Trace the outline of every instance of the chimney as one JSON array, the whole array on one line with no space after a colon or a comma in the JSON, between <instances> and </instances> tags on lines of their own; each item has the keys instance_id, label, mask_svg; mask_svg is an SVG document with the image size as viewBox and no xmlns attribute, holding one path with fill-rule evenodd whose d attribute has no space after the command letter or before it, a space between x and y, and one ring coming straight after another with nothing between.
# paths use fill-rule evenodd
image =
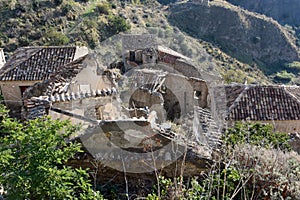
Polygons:
<instances>
[{"instance_id":1,"label":"chimney","mask_svg":"<svg viewBox=\"0 0 300 200\"><path fill-rule=\"evenodd\" d=\"M6 62L3 49L1 47L0 49L0 69L3 67Z\"/></svg>"}]
</instances>

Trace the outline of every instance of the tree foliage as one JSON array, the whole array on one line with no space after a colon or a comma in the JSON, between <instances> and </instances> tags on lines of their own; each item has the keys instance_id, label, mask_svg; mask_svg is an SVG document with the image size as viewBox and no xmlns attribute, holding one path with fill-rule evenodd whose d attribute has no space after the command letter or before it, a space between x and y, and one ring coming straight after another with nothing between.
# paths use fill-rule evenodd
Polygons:
<instances>
[{"instance_id":1,"label":"tree foliage","mask_svg":"<svg viewBox=\"0 0 300 200\"><path fill-rule=\"evenodd\" d=\"M1 127L0 154L0 183L4 188L6 192L5 198L10 199L100 199L100 195L91 189L91 185L88 180L88 175L86 171L82 169L74 169L64 164L73 157L76 152L79 152L81 147L79 143L70 142L66 139L77 129L67 121L52 120L49 118L42 118L26 122L23 124L13 119L7 117L7 113L4 109L0 109L2 119L0 123Z\"/></svg>"},{"instance_id":2,"label":"tree foliage","mask_svg":"<svg viewBox=\"0 0 300 200\"><path fill-rule=\"evenodd\" d=\"M108 24L109 26L108 28L111 34L118 34L118 33L126 31L130 29L131 27L129 23L127 23L125 19L121 17L117 16L115 16L111 15L110 17L109 15L109 20Z\"/></svg>"},{"instance_id":3,"label":"tree foliage","mask_svg":"<svg viewBox=\"0 0 300 200\"><path fill-rule=\"evenodd\" d=\"M291 149L291 147L288 142L289 138L288 134L286 133L275 132L273 126L270 124L257 123L243 122L237 122L233 127L228 129L224 135L223 138L227 146L234 146L238 144L248 143L249 144L258 146L266 148L278 148L285 151Z\"/></svg>"},{"instance_id":4,"label":"tree foliage","mask_svg":"<svg viewBox=\"0 0 300 200\"><path fill-rule=\"evenodd\" d=\"M52 46L50 45L57 46L64 45L68 44L70 40L69 39L64 33L56 31L54 28L51 28L46 32L45 37L47 41L46 44Z\"/></svg>"}]
</instances>

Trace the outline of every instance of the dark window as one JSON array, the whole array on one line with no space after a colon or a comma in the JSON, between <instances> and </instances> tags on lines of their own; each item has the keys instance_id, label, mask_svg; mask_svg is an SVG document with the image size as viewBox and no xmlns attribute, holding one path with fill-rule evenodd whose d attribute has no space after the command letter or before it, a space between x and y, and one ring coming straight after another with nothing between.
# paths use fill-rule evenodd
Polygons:
<instances>
[{"instance_id":1,"label":"dark window","mask_svg":"<svg viewBox=\"0 0 300 200\"><path fill-rule=\"evenodd\" d=\"M28 87L31 87L29 86L18 86L20 87L21 95L23 98L23 94Z\"/></svg>"},{"instance_id":2,"label":"dark window","mask_svg":"<svg viewBox=\"0 0 300 200\"><path fill-rule=\"evenodd\" d=\"M129 58L130 56L129 61L135 61L135 51L131 51L130 50L129 55L130 53Z\"/></svg>"},{"instance_id":3,"label":"dark window","mask_svg":"<svg viewBox=\"0 0 300 200\"><path fill-rule=\"evenodd\" d=\"M199 99L199 98L201 95L201 91L194 91L194 97L195 99Z\"/></svg>"}]
</instances>

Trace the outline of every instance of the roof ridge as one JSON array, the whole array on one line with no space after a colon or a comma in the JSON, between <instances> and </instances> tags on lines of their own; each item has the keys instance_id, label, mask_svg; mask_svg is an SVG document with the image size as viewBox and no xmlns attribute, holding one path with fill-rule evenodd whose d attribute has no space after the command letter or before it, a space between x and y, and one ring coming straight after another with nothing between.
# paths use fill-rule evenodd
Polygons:
<instances>
[{"instance_id":1,"label":"roof ridge","mask_svg":"<svg viewBox=\"0 0 300 200\"><path fill-rule=\"evenodd\" d=\"M236 105L239 101L240 103L240 101L244 94L245 93L250 89L250 85L246 85L243 90L234 101L230 107L228 109L228 115L230 114L232 110Z\"/></svg>"},{"instance_id":2,"label":"roof ridge","mask_svg":"<svg viewBox=\"0 0 300 200\"><path fill-rule=\"evenodd\" d=\"M288 87L292 87L290 86L283 86L284 91L289 95L300 105L300 99L293 94L288 90L287 89ZM296 87L300 88L300 87L296 86Z\"/></svg>"},{"instance_id":3,"label":"roof ridge","mask_svg":"<svg viewBox=\"0 0 300 200\"><path fill-rule=\"evenodd\" d=\"M58 76L62 76L63 78L63 74L67 71L71 69L75 69L76 68L75 65L78 64L82 64L82 63L86 58L90 56L90 54L86 54L86 55L80 57L70 62L63 65L59 66L57 72L55 73L51 73L50 76L54 76L54 75ZM81 68L80 68L78 73L83 69Z\"/></svg>"}]
</instances>

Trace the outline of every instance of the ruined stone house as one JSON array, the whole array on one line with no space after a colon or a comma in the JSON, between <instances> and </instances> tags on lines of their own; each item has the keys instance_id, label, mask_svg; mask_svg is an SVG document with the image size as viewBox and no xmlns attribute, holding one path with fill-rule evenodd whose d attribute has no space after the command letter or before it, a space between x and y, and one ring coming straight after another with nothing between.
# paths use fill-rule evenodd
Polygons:
<instances>
[{"instance_id":1,"label":"ruined stone house","mask_svg":"<svg viewBox=\"0 0 300 200\"><path fill-rule=\"evenodd\" d=\"M256 85L248 85L232 84L230 85L226 85L225 88L227 100L227 106L228 112L227 121L231 124L236 121L252 121L273 124L276 131L287 132L287 133L300 132L300 87L298 86L270 85L266 86Z\"/></svg>"},{"instance_id":2,"label":"ruined stone house","mask_svg":"<svg viewBox=\"0 0 300 200\"><path fill-rule=\"evenodd\" d=\"M130 107L147 107L155 109L159 115L158 117L164 121L169 120L179 119L188 113L193 111L195 106L203 108L208 108L208 87L206 81L198 78L188 77L179 74L166 72L158 69L139 68L141 69L135 69L132 80L135 84L131 87L132 93L130 97L129 104Z\"/></svg>"},{"instance_id":3,"label":"ruined stone house","mask_svg":"<svg viewBox=\"0 0 300 200\"><path fill-rule=\"evenodd\" d=\"M129 71L133 69L146 69L141 71L142 77L143 78L135 79L136 84L139 87L144 84L152 84L150 83L145 83L145 80L151 80L161 86L167 86L169 94L171 95L170 90L181 100L181 106L184 107L183 114L191 110L194 105L200 106L203 108L209 107L208 84L202 77L202 75L197 67L191 63L191 59L169 48L162 46L158 46L154 48L151 47L142 49L133 50L129 50L125 56L124 63L126 67L126 71ZM171 107L177 103L173 97L173 102L168 106ZM162 73L159 75L159 70L167 71L168 75ZM194 101L199 101L195 105Z\"/></svg>"},{"instance_id":4,"label":"ruined stone house","mask_svg":"<svg viewBox=\"0 0 300 200\"><path fill-rule=\"evenodd\" d=\"M52 118L69 119L75 124L81 124L83 128L80 138L84 145L92 155L107 162L109 158L121 157L117 151L114 155L115 149L111 150L111 143L129 151L143 151L149 143L154 148L159 148L171 141L177 144L182 144L182 151L187 143L190 150L201 157L210 157L212 150L210 145L219 146L219 130L213 134L208 124L212 122L209 111L208 94L209 89L206 81L189 75L195 68L174 51L159 51L160 56L151 62L147 62L142 68L133 67L132 73L127 73L121 77L118 69L112 67L108 69L96 62L95 55L89 54L65 64L45 81L36 83L25 91L23 95L23 116L27 119L32 119L49 114ZM170 164L174 155L170 149L165 148L158 152L157 158L164 165ZM185 136L170 131L170 126L166 120L175 122L175 118L189 134ZM125 161L127 168L133 170L143 164L139 154ZM195 131L199 132L201 128L203 135L192 139L187 137ZM186 63L179 73L175 69L176 63ZM199 118L195 126L192 125L195 117ZM112 160L120 165L121 160ZM109 152L109 156L100 153ZM100 148L102 152L96 152ZM127 82L122 79L127 78Z\"/></svg>"},{"instance_id":5,"label":"ruined stone house","mask_svg":"<svg viewBox=\"0 0 300 200\"><path fill-rule=\"evenodd\" d=\"M167 71L183 75L187 77L195 77L199 78L201 75L196 67L191 63L191 59L167 47L158 45L157 47L152 47L140 49L129 50L126 54L124 59L126 70L127 71L135 67L146 65L150 66L161 65L160 67L168 67Z\"/></svg>"},{"instance_id":6,"label":"ruined stone house","mask_svg":"<svg viewBox=\"0 0 300 200\"><path fill-rule=\"evenodd\" d=\"M159 47L157 52L147 49L135 51L134 59L126 58L129 62L134 62L138 64L144 63L143 68L136 68L130 76L130 88L128 98L125 105L127 113L124 115L124 104L121 108L117 98L106 97L116 93L118 87L116 81L117 75L115 68L99 70L98 64L92 55L84 56L62 66L56 73L52 73L51 77L45 81L35 85L27 91L24 97L24 118L31 119L46 114L50 114L54 117L58 117L65 118L67 112L82 116L94 120L113 120L144 116L147 109L156 111L160 122L170 120L179 119L188 113L193 112L195 106L203 108L209 108L209 101L208 86L206 81L190 75L197 75L195 67L188 63L188 58L172 50L165 47ZM49 101L51 108L43 108L37 112L36 103L30 102L42 100ZM156 67L150 66L146 64L153 64L154 62ZM177 66L180 70L180 73L175 69ZM52 112L60 110L60 114ZM121 97L124 98L124 91ZM142 59L137 59L140 55ZM61 115L64 110L63 117ZM146 55L142 55L146 52Z\"/></svg>"},{"instance_id":7,"label":"ruined stone house","mask_svg":"<svg viewBox=\"0 0 300 200\"><path fill-rule=\"evenodd\" d=\"M12 111L20 112L20 108L22 105L22 100L23 92L29 87L36 83L49 79L51 74L52 74L59 70L62 66L75 60L87 54L89 50L85 47L22 47L17 49L7 62L3 66L0 71L0 84L1 90L6 104Z\"/></svg>"}]
</instances>

